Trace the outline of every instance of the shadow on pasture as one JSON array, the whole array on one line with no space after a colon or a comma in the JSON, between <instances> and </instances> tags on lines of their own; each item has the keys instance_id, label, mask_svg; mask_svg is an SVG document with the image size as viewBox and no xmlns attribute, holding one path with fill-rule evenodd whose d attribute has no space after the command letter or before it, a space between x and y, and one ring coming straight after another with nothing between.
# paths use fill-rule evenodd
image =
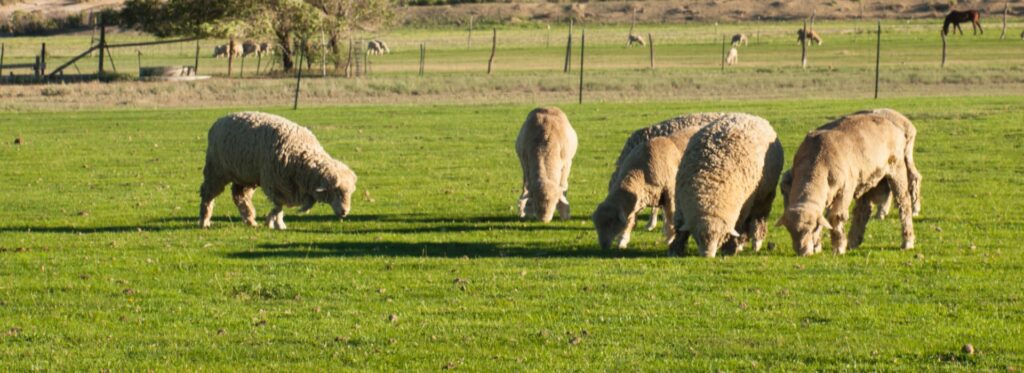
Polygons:
<instances>
[{"instance_id":1,"label":"shadow on pasture","mask_svg":"<svg viewBox=\"0 0 1024 373\"><path fill-rule=\"evenodd\" d=\"M46 233L69 234L90 234L113 233L136 233L140 231L147 232L160 232L186 230L196 228L195 225L183 226L174 226L154 225L140 224L138 225L112 226L85 226L81 227L67 226L44 226L36 227L24 226L6 227L0 228L0 233Z\"/></svg>"},{"instance_id":2,"label":"shadow on pasture","mask_svg":"<svg viewBox=\"0 0 1024 373\"><path fill-rule=\"evenodd\" d=\"M594 245L583 248L552 248L548 247L503 245L491 243L443 242L351 242L321 243L308 243L267 244L259 246L259 250L230 253L226 257L241 259L351 257L372 256L415 257L454 258L468 257L473 258L494 258L507 257L530 258L568 258L573 257L622 258L658 257L666 255L663 251L615 250L602 250Z\"/></svg>"}]
</instances>

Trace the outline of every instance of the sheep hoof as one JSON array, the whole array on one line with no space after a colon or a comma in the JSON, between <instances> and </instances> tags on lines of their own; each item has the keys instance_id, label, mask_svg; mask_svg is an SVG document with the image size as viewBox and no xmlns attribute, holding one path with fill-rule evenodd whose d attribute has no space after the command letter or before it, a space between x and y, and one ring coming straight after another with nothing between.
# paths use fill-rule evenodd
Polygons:
<instances>
[{"instance_id":1,"label":"sheep hoof","mask_svg":"<svg viewBox=\"0 0 1024 373\"><path fill-rule=\"evenodd\" d=\"M904 242L901 247L904 250L913 249L914 247L914 241L912 240L907 240L909 241L904 241Z\"/></svg>"},{"instance_id":2,"label":"sheep hoof","mask_svg":"<svg viewBox=\"0 0 1024 373\"><path fill-rule=\"evenodd\" d=\"M201 221L199 225L200 225L200 228L205 229L206 229L210 228L211 224L211 222L209 221Z\"/></svg>"}]
</instances>

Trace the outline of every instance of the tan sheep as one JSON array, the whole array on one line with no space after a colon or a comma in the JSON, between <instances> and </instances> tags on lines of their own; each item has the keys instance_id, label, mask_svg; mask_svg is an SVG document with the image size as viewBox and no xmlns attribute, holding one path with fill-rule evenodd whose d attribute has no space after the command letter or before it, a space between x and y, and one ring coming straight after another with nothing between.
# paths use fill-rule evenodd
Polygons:
<instances>
[{"instance_id":1,"label":"tan sheep","mask_svg":"<svg viewBox=\"0 0 1024 373\"><path fill-rule=\"evenodd\" d=\"M769 123L760 117L741 113L732 113L697 131L687 146L677 174L675 224L678 231L669 251L669 255L681 255L685 253L689 237L693 236L703 257L714 257L720 250L727 254L742 251L742 245L749 237L753 238L755 250L759 250L767 233L767 220L775 195L775 190L784 161L782 145Z\"/></svg>"},{"instance_id":2,"label":"tan sheep","mask_svg":"<svg viewBox=\"0 0 1024 373\"><path fill-rule=\"evenodd\" d=\"M600 246L604 249L610 248L613 240L620 236L618 247L624 250L628 245L632 230L635 224L637 213L647 206L659 206L663 209L666 223L663 229L666 241L670 243L675 233L671 220L673 215L676 174L682 157L682 152L692 133L680 131L673 135L654 138L647 142L632 149L619 168L618 173L613 180L613 186L606 198L597 208L591 217L597 231Z\"/></svg>"},{"instance_id":3,"label":"tan sheep","mask_svg":"<svg viewBox=\"0 0 1024 373\"><path fill-rule=\"evenodd\" d=\"M724 113L694 113L683 115L663 121L654 125L634 131L626 141L615 163L615 169L611 175L609 183L609 193L613 192L615 181L622 163L635 147L642 145L655 137L666 136L671 136L681 132L680 136L685 136L686 141L702 127L727 114ZM656 228L658 212L656 206L652 206L651 218L645 230L651 231ZM681 149L685 148L685 143Z\"/></svg>"},{"instance_id":4,"label":"tan sheep","mask_svg":"<svg viewBox=\"0 0 1024 373\"><path fill-rule=\"evenodd\" d=\"M537 108L530 112L523 125L516 140L516 151L519 158L523 173L522 183L523 191L519 200L519 217L535 216L543 222L550 222L556 209L562 219L570 219L569 203L567 199L568 181L572 163L578 144L577 136L565 114L559 108Z\"/></svg>"},{"instance_id":5,"label":"tan sheep","mask_svg":"<svg viewBox=\"0 0 1024 373\"><path fill-rule=\"evenodd\" d=\"M729 52L726 59L726 63L731 66L738 64L738 51L736 47L732 47Z\"/></svg>"},{"instance_id":6,"label":"tan sheep","mask_svg":"<svg viewBox=\"0 0 1024 373\"><path fill-rule=\"evenodd\" d=\"M631 34L629 35L628 36L627 47L631 47L635 44L637 44L642 47L647 45L643 37L639 35Z\"/></svg>"},{"instance_id":7,"label":"tan sheep","mask_svg":"<svg viewBox=\"0 0 1024 373\"><path fill-rule=\"evenodd\" d=\"M908 182L907 142L908 136L903 127L893 122L891 114L863 112L844 117L820 127L809 133L795 154L788 194L785 200L786 209L778 223L789 230L797 255L811 255L821 251L821 231L827 227L831 232L833 250L838 254L846 253L847 245L855 249L863 240L864 230L870 217L871 203L881 192L878 185L884 181L895 196L903 227L903 248L912 248L914 244L911 191ZM849 242L842 228L849 216L849 206L856 200Z\"/></svg>"},{"instance_id":8,"label":"tan sheep","mask_svg":"<svg viewBox=\"0 0 1024 373\"><path fill-rule=\"evenodd\" d=\"M232 196L245 224L256 226L255 212L251 199L256 187L261 187L274 206L266 219L266 224L275 229L286 229L282 212L285 206L300 206L301 211L307 211L317 202L329 204L338 218L344 218L350 212L352 195L355 190L357 176L348 166L330 156L309 130L279 116L255 112L234 113L218 119L209 131L203 183L201 187L200 226L207 229L210 225L215 198L222 193L228 183L232 183Z\"/></svg>"},{"instance_id":9,"label":"tan sheep","mask_svg":"<svg viewBox=\"0 0 1024 373\"><path fill-rule=\"evenodd\" d=\"M810 42L813 42L813 44L820 45L822 44L822 39L820 35L816 31L812 30L808 30L807 33L808 38L810 41L808 44L812 44ZM799 43L803 43L805 38L804 29L798 29L797 33L798 37L797 42Z\"/></svg>"}]
</instances>

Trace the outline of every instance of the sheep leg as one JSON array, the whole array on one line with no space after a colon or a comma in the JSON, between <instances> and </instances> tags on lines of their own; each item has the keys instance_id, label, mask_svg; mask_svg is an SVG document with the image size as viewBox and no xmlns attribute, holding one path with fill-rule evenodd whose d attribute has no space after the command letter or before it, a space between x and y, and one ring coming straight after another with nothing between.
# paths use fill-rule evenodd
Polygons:
<instances>
[{"instance_id":1,"label":"sheep leg","mask_svg":"<svg viewBox=\"0 0 1024 373\"><path fill-rule=\"evenodd\" d=\"M266 218L266 225L272 229L283 230L287 228L283 220L283 209L282 205L275 203L274 206L268 214Z\"/></svg>"},{"instance_id":2,"label":"sheep leg","mask_svg":"<svg viewBox=\"0 0 1024 373\"><path fill-rule=\"evenodd\" d=\"M200 220L199 224L201 228L209 228L211 225L211 221L215 198L223 192L227 183L215 178L206 177L200 189L201 200L200 209Z\"/></svg>"},{"instance_id":3,"label":"sheep leg","mask_svg":"<svg viewBox=\"0 0 1024 373\"><path fill-rule=\"evenodd\" d=\"M667 244L672 244L675 237L675 231L676 229L673 220L675 202L673 198L669 197L662 205L663 221L664 219L663 233Z\"/></svg>"},{"instance_id":4,"label":"sheep leg","mask_svg":"<svg viewBox=\"0 0 1024 373\"><path fill-rule=\"evenodd\" d=\"M257 225L255 218L255 210L252 203L252 197L255 191L255 187L245 186L236 183L232 185L232 194L233 200L237 207L244 222L248 225L256 227Z\"/></svg>"},{"instance_id":5,"label":"sheep leg","mask_svg":"<svg viewBox=\"0 0 1024 373\"><path fill-rule=\"evenodd\" d=\"M635 225L636 221L636 213L634 212L628 216L626 226L618 245L618 249L626 249L631 238L631 233Z\"/></svg>"},{"instance_id":6,"label":"sheep leg","mask_svg":"<svg viewBox=\"0 0 1024 373\"><path fill-rule=\"evenodd\" d=\"M651 216L649 221L646 227L644 228L648 231L652 231L657 227L658 211L658 207L656 206L652 206L651 209ZM667 218L665 222L668 222Z\"/></svg>"},{"instance_id":7,"label":"sheep leg","mask_svg":"<svg viewBox=\"0 0 1024 373\"><path fill-rule=\"evenodd\" d=\"M913 216L918 216L921 211L921 181L922 177L916 166L913 155L914 146L916 134L912 134L908 139L907 146L905 153L905 162L907 170L907 178L910 195L913 205Z\"/></svg>"},{"instance_id":8,"label":"sheep leg","mask_svg":"<svg viewBox=\"0 0 1024 373\"><path fill-rule=\"evenodd\" d=\"M559 199L556 205L556 210L558 211L559 215L562 220L569 220L571 216L570 215L570 207L569 202L565 194L567 192L563 192L562 196Z\"/></svg>"},{"instance_id":9,"label":"sheep leg","mask_svg":"<svg viewBox=\"0 0 1024 373\"><path fill-rule=\"evenodd\" d=\"M856 249L862 244L867 225L871 215L872 197L870 193L857 199L853 212L850 232L849 235L849 249ZM885 195L888 196L887 192ZM879 187L874 188L878 189Z\"/></svg>"},{"instance_id":10,"label":"sheep leg","mask_svg":"<svg viewBox=\"0 0 1024 373\"><path fill-rule=\"evenodd\" d=\"M522 193L519 198L518 202L519 218L526 218L526 207L528 199L528 191L525 185L524 185Z\"/></svg>"},{"instance_id":11,"label":"sheep leg","mask_svg":"<svg viewBox=\"0 0 1024 373\"><path fill-rule=\"evenodd\" d=\"M827 209L827 218L829 223L832 227L830 234L833 252L838 255L846 254L848 241L844 229L844 225L849 217L849 207L852 202L853 191L845 190L840 192L835 198L832 203Z\"/></svg>"},{"instance_id":12,"label":"sheep leg","mask_svg":"<svg viewBox=\"0 0 1024 373\"><path fill-rule=\"evenodd\" d=\"M883 180L880 184L868 192L867 191L868 202L875 205L877 208L875 218L883 221L891 209L892 200L890 191L887 182Z\"/></svg>"},{"instance_id":13,"label":"sheep leg","mask_svg":"<svg viewBox=\"0 0 1024 373\"><path fill-rule=\"evenodd\" d=\"M888 176L891 190L894 194L902 225L902 230L903 242L901 246L902 249L910 249L914 247L915 236L913 231L912 210L912 206L905 167L902 163L898 163L893 175Z\"/></svg>"}]
</instances>

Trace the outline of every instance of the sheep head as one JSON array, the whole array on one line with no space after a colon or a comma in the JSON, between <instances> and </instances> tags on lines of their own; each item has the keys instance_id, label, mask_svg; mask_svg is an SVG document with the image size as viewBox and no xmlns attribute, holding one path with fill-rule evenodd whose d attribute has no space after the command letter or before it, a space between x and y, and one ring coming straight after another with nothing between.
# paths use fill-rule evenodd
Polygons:
<instances>
[{"instance_id":1,"label":"sheep head","mask_svg":"<svg viewBox=\"0 0 1024 373\"><path fill-rule=\"evenodd\" d=\"M812 255L817 252L821 251L821 236L823 229L832 229L832 227L822 213L816 209L811 209L797 207L793 208L787 208L783 215L776 224L785 226L789 232L793 241L793 246L797 255L804 256Z\"/></svg>"},{"instance_id":2,"label":"sheep head","mask_svg":"<svg viewBox=\"0 0 1024 373\"><path fill-rule=\"evenodd\" d=\"M734 228L723 219L711 217L696 225L698 226L692 231L692 235L698 247L701 256L710 258L716 256L718 252L724 245L740 235Z\"/></svg>"},{"instance_id":3,"label":"sheep head","mask_svg":"<svg viewBox=\"0 0 1024 373\"><path fill-rule=\"evenodd\" d=\"M548 182L540 181L539 186L530 191L525 210L528 215L537 217L541 222L548 223L553 219L558 203L564 199L561 194L557 192L559 188L555 184Z\"/></svg>"},{"instance_id":4,"label":"sheep head","mask_svg":"<svg viewBox=\"0 0 1024 373\"><path fill-rule=\"evenodd\" d=\"M602 202L591 216L594 225L598 235L598 241L601 248L605 250L609 249L614 241L623 235L626 229L628 220L627 214L618 207L613 204Z\"/></svg>"},{"instance_id":5,"label":"sheep head","mask_svg":"<svg viewBox=\"0 0 1024 373\"><path fill-rule=\"evenodd\" d=\"M313 194L316 201L330 205L336 216L340 219L345 218L351 210L351 202L352 196L356 189L356 182L357 178L354 172L345 165L338 161L334 161L332 166L327 168L322 175L322 179L319 186L315 189Z\"/></svg>"}]
</instances>

